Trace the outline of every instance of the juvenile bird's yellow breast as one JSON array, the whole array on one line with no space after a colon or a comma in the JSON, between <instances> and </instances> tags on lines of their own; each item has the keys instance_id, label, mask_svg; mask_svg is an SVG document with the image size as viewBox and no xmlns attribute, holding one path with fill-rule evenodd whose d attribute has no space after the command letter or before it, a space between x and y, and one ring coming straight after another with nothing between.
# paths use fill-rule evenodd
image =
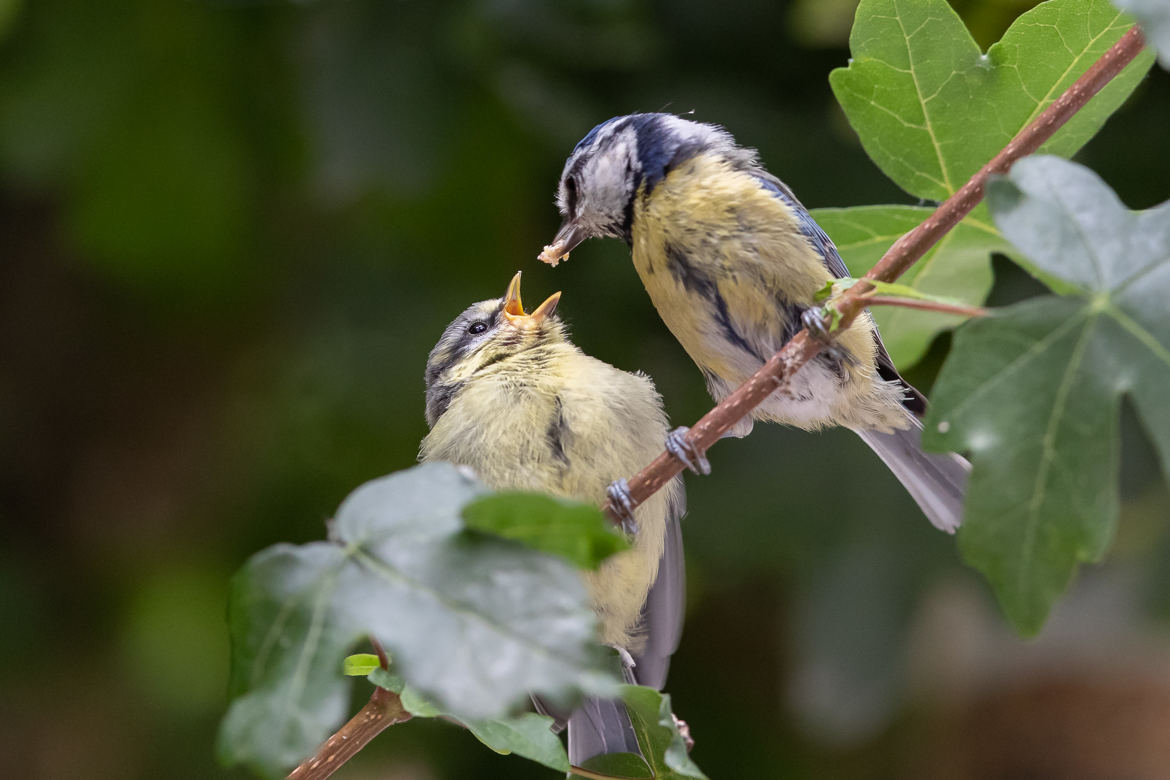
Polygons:
<instances>
[{"instance_id":1,"label":"juvenile bird's yellow breast","mask_svg":"<svg viewBox=\"0 0 1170 780\"><path fill-rule=\"evenodd\" d=\"M657 456L668 429L658 394L647 377L622 372L566 344L534 350L493 365L467 380L421 445L420 460L452 462L473 467L487 486L497 490L530 490L595 504L604 502L608 483L635 473ZM636 649L635 631L645 596L654 581L662 551L669 504L681 502L681 482L676 481L640 505L634 514L639 527L633 548L606 561L598 571L586 576L593 603L601 621L604 642Z\"/></svg>"}]
</instances>

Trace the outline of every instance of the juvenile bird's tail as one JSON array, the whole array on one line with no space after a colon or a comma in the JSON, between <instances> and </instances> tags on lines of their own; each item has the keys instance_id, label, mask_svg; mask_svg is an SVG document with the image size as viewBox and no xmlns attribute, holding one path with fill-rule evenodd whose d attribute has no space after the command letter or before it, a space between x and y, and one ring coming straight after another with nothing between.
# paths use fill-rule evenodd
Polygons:
<instances>
[{"instance_id":1,"label":"juvenile bird's tail","mask_svg":"<svg viewBox=\"0 0 1170 780\"><path fill-rule=\"evenodd\" d=\"M908 415L912 422L911 427L889 433L855 429L856 433L872 448L907 490L933 525L939 529L953 534L961 523L964 497L971 466L965 458L953 453L925 453L921 445L922 424L917 418Z\"/></svg>"},{"instance_id":2,"label":"juvenile bird's tail","mask_svg":"<svg viewBox=\"0 0 1170 780\"><path fill-rule=\"evenodd\" d=\"M598 755L617 753L639 753L639 748L632 724L624 706L620 701L605 700L589 696L568 718L568 751L570 763L577 766Z\"/></svg>"}]
</instances>

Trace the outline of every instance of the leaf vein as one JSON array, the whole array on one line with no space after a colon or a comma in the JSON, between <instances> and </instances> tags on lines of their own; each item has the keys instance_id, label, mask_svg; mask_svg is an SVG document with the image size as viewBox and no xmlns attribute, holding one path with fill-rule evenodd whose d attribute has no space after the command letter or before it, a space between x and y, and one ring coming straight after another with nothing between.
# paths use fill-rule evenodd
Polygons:
<instances>
[{"instance_id":1,"label":"leaf vein","mask_svg":"<svg viewBox=\"0 0 1170 780\"><path fill-rule=\"evenodd\" d=\"M1020 590L1031 595L1027 574L1033 559L1036 537L1042 516L1041 510L1047 494L1049 473L1056 459L1056 441L1059 424L1062 417L1085 351L1096 315L1085 318L1083 331L1079 338L1060 382L1048 420L1042 442L1041 454L1026 517L1024 538L1022 542L1017 573Z\"/></svg>"}]
</instances>

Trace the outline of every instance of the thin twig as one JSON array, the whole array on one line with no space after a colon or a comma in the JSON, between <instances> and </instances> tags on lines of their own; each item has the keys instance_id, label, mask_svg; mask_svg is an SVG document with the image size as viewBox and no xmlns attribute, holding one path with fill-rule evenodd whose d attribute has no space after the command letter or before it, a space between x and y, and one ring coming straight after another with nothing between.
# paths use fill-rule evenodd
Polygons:
<instances>
[{"instance_id":1,"label":"thin twig","mask_svg":"<svg viewBox=\"0 0 1170 780\"><path fill-rule=\"evenodd\" d=\"M988 312L987 308L920 299L906 298L895 296L870 295L864 297L865 305L870 306L882 305L951 314L974 318L986 316Z\"/></svg>"},{"instance_id":2,"label":"thin twig","mask_svg":"<svg viewBox=\"0 0 1170 780\"><path fill-rule=\"evenodd\" d=\"M384 647L378 639L370 634L369 640L379 660L380 667L388 672L390 664L390 659Z\"/></svg>"},{"instance_id":3,"label":"thin twig","mask_svg":"<svg viewBox=\"0 0 1170 780\"><path fill-rule=\"evenodd\" d=\"M1014 162L1036 150L1142 51L1146 43L1136 25L1129 30L1054 102L1022 130L989 162L921 224L897 240L863 279L846 290L833 304L841 316L832 333L843 331L865 307L864 296L873 289L864 279L892 282L906 271L981 201L988 176L1006 172ZM730 428L774 392L784 393L791 376L825 346L802 330L795 336L743 385L721 402L692 426L685 437L695 451L702 452L709 448ZM628 481L630 497L634 505L640 504L683 470L685 464L665 450L650 464ZM616 524L621 522L608 501L602 508Z\"/></svg>"}]
</instances>

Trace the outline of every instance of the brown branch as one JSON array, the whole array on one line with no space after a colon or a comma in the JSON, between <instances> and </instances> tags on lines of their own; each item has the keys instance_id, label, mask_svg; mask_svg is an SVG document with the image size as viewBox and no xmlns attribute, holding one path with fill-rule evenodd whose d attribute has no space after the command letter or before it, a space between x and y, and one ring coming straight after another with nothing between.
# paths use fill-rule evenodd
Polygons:
<instances>
[{"instance_id":1,"label":"brown branch","mask_svg":"<svg viewBox=\"0 0 1170 780\"><path fill-rule=\"evenodd\" d=\"M1035 151L1141 52L1145 44L1138 27L1133 26L1054 102L1022 130L989 162L921 224L897 240L863 279L846 290L834 304L841 317L832 334L844 330L865 307L864 296L873 289L864 279L892 282L906 271L981 201L988 176L1006 172L1015 161ZM700 419L687 434L687 441L698 453L707 450L730 428L774 392L784 393L791 376L825 346L802 330L764 364L749 380ZM650 464L628 481L630 498L637 506L684 469L682 462L665 450ZM616 522L620 522L610 501L602 508Z\"/></svg>"},{"instance_id":2,"label":"brown branch","mask_svg":"<svg viewBox=\"0 0 1170 780\"><path fill-rule=\"evenodd\" d=\"M894 296L868 295L863 298L867 307L879 305L899 307L971 317L985 317L988 313L987 308L957 304L952 304L943 302Z\"/></svg>"},{"instance_id":3,"label":"brown branch","mask_svg":"<svg viewBox=\"0 0 1170 780\"><path fill-rule=\"evenodd\" d=\"M411 719L413 715L405 710L398 695L376 685L367 704L325 742L319 748L316 753L306 759L287 776L287 780L322 780L329 777L385 729L391 726ZM384 670L389 668L389 658L379 640L371 635L370 640Z\"/></svg>"},{"instance_id":4,"label":"brown branch","mask_svg":"<svg viewBox=\"0 0 1170 780\"><path fill-rule=\"evenodd\" d=\"M323 744L314 755L308 758L287 776L288 780L322 780L329 777L380 733L388 727L411 719L412 715L404 709L398 695L390 691L377 687L365 706Z\"/></svg>"}]
</instances>

